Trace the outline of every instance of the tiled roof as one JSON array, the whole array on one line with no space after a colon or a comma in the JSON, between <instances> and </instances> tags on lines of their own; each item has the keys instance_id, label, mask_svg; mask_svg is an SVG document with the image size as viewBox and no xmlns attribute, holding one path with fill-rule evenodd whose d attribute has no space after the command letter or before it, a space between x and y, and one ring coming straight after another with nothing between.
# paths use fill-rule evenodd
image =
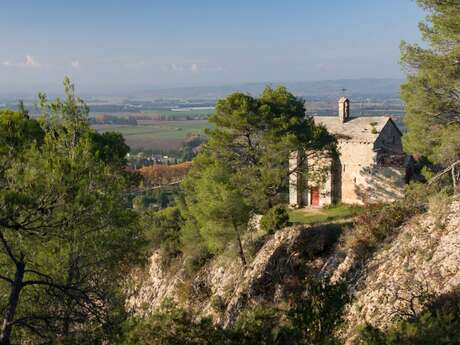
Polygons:
<instances>
[{"instance_id":1,"label":"tiled roof","mask_svg":"<svg viewBox=\"0 0 460 345\"><path fill-rule=\"evenodd\" d=\"M343 124L337 116L313 116L315 123L324 125L330 133L337 135L339 140L366 142L372 143L376 141L381 131L391 118L388 116L370 116L352 117L346 120Z\"/></svg>"}]
</instances>

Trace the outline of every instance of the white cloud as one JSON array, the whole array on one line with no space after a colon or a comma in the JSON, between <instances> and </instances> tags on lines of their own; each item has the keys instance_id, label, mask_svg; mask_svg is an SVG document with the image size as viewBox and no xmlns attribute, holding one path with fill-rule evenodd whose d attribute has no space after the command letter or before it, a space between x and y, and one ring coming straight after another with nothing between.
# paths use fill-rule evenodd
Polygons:
<instances>
[{"instance_id":1,"label":"white cloud","mask_svg":"<svg viewBox=\"0 0 460 345\"><path fill-rule=\"evenodd\" d=\"M8 67L20 67L37 68L42 66L35 58L30 55L26 55L24 61L22 62L16 62L4 61L2 64L3 66Z\"/></svg>"},{"instance_id":2,"label":"white cloud","mask_svg":"<svg viewBox=\"0 0 460 345\"><path fill-rule=\"evenodd\" d=\"M41 65L30 55L26 55L25 60L24 66L36 67L40 67Z\"/></svg>"},{"instance_id":3,"label":"white cloud","mask_svg":"<svg viewBox=\"0 0 460 345\"><path fill-rule=\"evenodd\" d=\"M166 66L165 66L164 70L172 72L185 72L197 74L203 72L218 72L223 70L222 66L215 64L204 62L191 62L189 63L184 63L180 64L176 63L172 63Z\"/></svg>"},{"instance_id":4,"label":"white cloud","mask_svg":"<svg viewBox=\"0 0 460 345\"><path fill-rule=\"evenodd\" d=\"M80 67L80 63L79 60L74 60L70 62L72 63L71 64L72 68L77 69L81 68Z\"/></svg>"}]
</instances>

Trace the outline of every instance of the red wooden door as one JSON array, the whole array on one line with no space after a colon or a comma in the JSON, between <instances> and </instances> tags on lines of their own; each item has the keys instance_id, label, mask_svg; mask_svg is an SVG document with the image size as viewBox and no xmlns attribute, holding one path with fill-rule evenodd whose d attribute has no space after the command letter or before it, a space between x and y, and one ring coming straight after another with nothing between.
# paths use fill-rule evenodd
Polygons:
<instances>
[{"instance_id":1,"label":"red wooden door","mask_svg":"<svg viewBox=\"0 0 460 345\"><path fill-rule=\"evenodd\" d=\"M311 206L319 206L320 196L320 192L318 187L314 187L312 188L311 189Z\"/></svg>"}]
</instances>

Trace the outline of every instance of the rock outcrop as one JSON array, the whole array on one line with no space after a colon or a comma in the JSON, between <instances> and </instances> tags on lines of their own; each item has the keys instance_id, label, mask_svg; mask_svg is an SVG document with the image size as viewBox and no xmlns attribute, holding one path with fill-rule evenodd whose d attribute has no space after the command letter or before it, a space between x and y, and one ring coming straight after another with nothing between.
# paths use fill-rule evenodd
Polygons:
<instances>
[{"instance_id":1,"label":"rock outcrop","mask_svg":"<svg viewBox=\"0 0 460 345\"><path fill-rule=\"evenodd\" d=\"M306 276L329 276L333 280L343 279L347 281L353 300L346 312L347 328L344 334L351 340L356 326L363 323L369 323L377 327L384 328L398 318L410 317L418 314L432 297L448 292L460 284L460 201L454 201L451 205L415 217L400 228L395 237L380 246L366 261L360 262L351 254L347 255L337 248L341 225L325 225L314 227L299 226L287 228L268 237L246 269L237 258L216 257L199 271L191 280L187 280L184 268L166 271L161 268L159 254L154 254L146 271L133 273L132 294L128 301L129 306L139 314L153 313L166 299L174 300L180 306L191 308L199 317L210 316L218 323L225 326L234 321L245 307L260 303L268 303L279 306L286 302L289 292L299 287Z\"/></svg>"},{"instance_id":2,"label":"rock outcrop","mask_svg":"<svg viewBox=\"0 0 460 345\"><path fill-rule=\"evenodd\" d=\"M358 325L366 322L380 328L384 328L398 318L408 318L416 316L433 297L450 292L454 288L460 285L460 202L456 201L450 206L444 205L443 210L432 210L427 214L417 216L401 228L397 236L389 243L385 243L361 269L355 282L349 286L354 296L354 301L348 311L349 333ZM353 259L349 257L341 264L350 266ZM340 267L342 274L347 271Z\"/></svg>"},{"instance_id":3,"label":"rock outcrop","mask_svg":"<svg viewBox=\"0 0 460 345\"><path fill-rule=\"evenodd\" d=\"M201 269L195 276L188 286L184 286L185 273L183 269L173 272L166 271L161 268L159 255L155 253L151 258L147 272L136 272L133 276L133 282L128 305L138 313L143 314L154 312L165 300L173 300L180 306L192 308L199 316L211 316L219 324L226 325L234 321L244 307L262 302L276 304L282 304L290 290L298 287L307 275L319 273L326 262L340 233L340 225L324 225L319 227L307 227L299 226L287 228L269 237L249 265L245 269L237 258L230 260L224 257L217 257ZM182 299L186 288L188 298Z\"/></svg>"}]
</instances>

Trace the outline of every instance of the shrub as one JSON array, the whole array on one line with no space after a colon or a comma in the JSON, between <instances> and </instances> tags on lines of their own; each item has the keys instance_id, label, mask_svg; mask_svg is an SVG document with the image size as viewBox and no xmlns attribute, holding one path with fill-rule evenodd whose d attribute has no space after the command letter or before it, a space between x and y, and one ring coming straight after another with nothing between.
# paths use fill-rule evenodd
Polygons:
<instances>
[{"instance_id":1,"label":"shrub","mask_svg":"<svg viewBox=\"0 0 460 345\"><path fill-rule=\"evenodd\" d=\"M413 190L409 190L404 198L388 204L369 204L365 206L355 219L353 227L342 236L342 249L347 251L350 250L355 253L358 257L364 258L368 256L383 242L390 239L397 234L400 227L408 220L415 215L425 211L426 207L426 198L425 194L421 192L420 188L414 188Z\"/></svg>"},{"instance_id":2,"label":"shrub","mask_svg":"<svg viewBox=\"0 0 460 345\"><path fill-rule=\"evenodd\" d=\"M281 344L306 344L333 345L341 343L335 334L344 321L343 315L344 309L349 300L346 283L342 281L332 285L328 280L320 280L310 279L306 281L305 291L295 299L294 307L288 313L289 326L285 328L284 332L285 341Z\"/></svg>"},{"instance_id":3,"label":"shrub","mask_svg":"<svg viewBox=\"0 0 460 345\"><path fill-rule=\"evenodd\" d=\"M336 336L336 332L344 320L343 315L344 308L349 300L345 283L331 284L325 280L309 279L292 297L290 309L286 312L264 305L258 305L250 309L243 311L240 317L230 330L232 337L232 344L245 345L271 345L300 344L331 345L340 344L340 340Z\"/></svg>"},{"instance_id":4,"label":"shrub","mask_svg":"<svg viewBox=\"0 0 460 345\"><path fill-rule=\"evenodd\" d=\"M272 234L281 229L289 225L289 215L285 206L278 205L268 210L266 214L261 218L260 225L261 228L264 232Z\"/></svg>"},{"instance_id":5,"label":"shrub","mask_svg":"<svg viewBox=\"0 0 460 345\"><path fill-rule=\"evenodd\" d=\"M146 237L154 249L160 249L162 260L164 265L168 265L172 260L181 254L180 245L180 230L184 222L179 209L175 207L171 207L158 211L148 211L143 214L142 219L142 224L146 232Z\"/></svg>"},{"instance_id":6,"label":"shrub","mask_svg":"<svg viewBox=\"0 0 460 345\"><path fill-rule=\"evenodd\" d=\"M369 325L359 329L360 344L367 345L404 345L423 344L427 345L444 344L460 344L460 289L458 289L451 293L443 295L435 299L416 319L399 321L384 331L378 329Z\"/></svg>"},{"instance_id":7,"label":"shrub","mask_svg":"<svg viewBox=\"0 0 460 345\"><path fill-rule=\"evenodd\" d=\"M137 318L131 320L126 324L124 335L119 342L120 345L157 344L168 345L211 345L218 344L222 345L229 344L226 337L224 330L217 326L214 326L211 320L206 318L199 321L194 320L191 313L179 308L174 307L172 303L166 303L158 312L145 319Z\"/></svg>"},{"instance_id":8,"label":"shrub","mask_svg":"<svg viewBox=\"0 0 460 345\"><path fill-rule=\"evenodd\" d=\"M280 334L281 329L279 319L279 314L277 310L271 307L263 305L258 305L252 308L244 310L235 324L230 331L231 333L231 344L246 345L257 345L262 344L269 345L282 344L280 341Z\"/></svg>"},{"instance_id":9,"label":"shrub","mask_svg":"<svg viewBox=\"0 0 460 345\"><path fill-rule=\"evenodd\" d=\"M183 252L185 260L184 265L187 273L192 276L202 267L206 264L213 255L208 249L205 242L201 236L199 227L192 217L188 217L185 222L180 231L180 237L181 251Z\"/></svg>"},{"instance_id":10,"label":"shrub","mask_svg":"<svg viewBox=\"0 0 460 345\"><path fill-rule=\"evenodd\" d=\"M119 342L120 345L151 344L174 345L209 345L213 344L226 345L284 345L288 344L335 345L340 343L336 336L336 331L343 321L343 311L348 299L345 284L341 283L332 285L323 280L319 281L313 279L308 281L293 297L291 309L286 312L268 305L260 304L242 311L237 321L225 329L215 324L208 318L200 319L188 311L174 306L171 302L167 302L154 314L146 318L133 318L126 323L123 334Z\"/></svg>"}]
</instances>

